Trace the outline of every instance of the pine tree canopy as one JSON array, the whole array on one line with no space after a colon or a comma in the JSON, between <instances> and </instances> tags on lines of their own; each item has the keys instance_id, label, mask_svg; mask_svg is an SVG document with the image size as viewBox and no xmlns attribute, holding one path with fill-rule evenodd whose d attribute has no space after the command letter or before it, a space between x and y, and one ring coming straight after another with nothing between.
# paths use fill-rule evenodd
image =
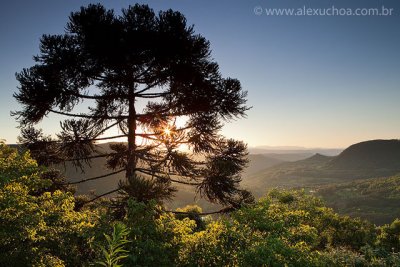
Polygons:
<instances>
[{"instance_id":1,"label":"pine tree canopy","mask_svg":"<svg viewBox=\"0 0 400 267\"><path fill-rule=\"evenodd\" d=\"M56 35L43 35L40 41L40 54L34 57L36 64L16 74L20 91L14 95L23 108L13 113L22 126L20 142L28 147L35 158L42 164L60 163L68 160L81 167L95 157L107 157L107 166L112 173L125 172L126 179L121 181L119 187L110 191L123 193L140 201L170 198L175 191L174 184L181 183L194 186L199 194L210 201L233 207L251 199L251 195L239 188L240 173L247 163L246 145L241 142L225 138L218 133L224 123L243 116L248 109L246 105L246 93L237 79L222 77L217 63L211 58L210 42L195 32L193 26L189 26L181 13L169 10L156 13L146 5L129 6L118 15L99 4L84 7L70 15L64 34ZM45 117L52 113L64 116L65 120L60 122L61 130L55 138L44 135L42 131L34 128ZM116 140L123 137L128 141L110 144L112 152L103 154L97 148L98 141ZM105 175L97 179L108 179Z\"/></svg>"}]
</instances>

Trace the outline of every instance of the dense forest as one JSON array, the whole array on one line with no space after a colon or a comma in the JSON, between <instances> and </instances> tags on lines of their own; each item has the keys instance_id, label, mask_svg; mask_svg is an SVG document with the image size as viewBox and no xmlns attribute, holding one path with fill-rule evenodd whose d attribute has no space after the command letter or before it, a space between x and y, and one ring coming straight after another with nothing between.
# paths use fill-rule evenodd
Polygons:
<instances>
[{"instance_id":1,"label":"dense forest","mask_svg":"<svg viewBox=\"0 0 400 267\"><path fill-rule=\"evenodd\" d=\"M385 224L400 216L400 175L393 176L358 180L350 182L338 184L333 184L319 187L316 192L319 196L323 198L328 206L333 208L340 213L346 214L355 217L361 217L378 224Z\"/></svg>"},{"instance_id":2,"label":"dense forest","mask_svg":"<svg viewBox=\"0 0 400 267\"><path fill-rule=\"evenodd\" d=\"M189 206L179 209L174 213L166 211L163 206L153 201L145 203L129 199L125 214L122 218L114 212L112 199L99 199L79 209L83 196L76 197L72 188L66 184L58 172L38 165L28 152L20 153L15 149L2 144L0 150L0 266L186 266L400 266L400 220L395 220L390 224L378 227L367 221L339 215L328 208L317 198L302 191L272 190L255 203L246 205L237 210L223 214L217 217L200 215L201 207Z\"/></svg>"}]
</instances>

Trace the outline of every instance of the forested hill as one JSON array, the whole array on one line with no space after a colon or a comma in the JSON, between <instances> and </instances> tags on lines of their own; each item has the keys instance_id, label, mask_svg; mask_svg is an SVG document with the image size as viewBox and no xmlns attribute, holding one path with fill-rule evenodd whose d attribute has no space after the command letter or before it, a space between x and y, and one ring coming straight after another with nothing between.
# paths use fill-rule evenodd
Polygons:
<instances>
[{"instance_id":1,"label":"forested hill","mask_svg":"<svg viewBox=\"0 0 400 267\"><path fill-rule=\"evenodd\" d=\"M336 183L340 183L357 179L391 176L400 173L400 140L373 140L355 144L349 147L336 157L330 157L318 154L307 159L294 162L288 162L266 168L250 176L245 182L249 187L255 190L261 195L267 187L307 187L324 184Z\"/></svg>"},{"instance_id":2,"label":"forested hill","mask_svg":"<svg viewBox=\"0 0 400 267\"><path fill-rule=\"evenodd\" d=\"M316 194L324 199L325 203L341 214L346 214L355 217L361 217L377 224L383 224L391 222L394 218L400 218L400 175L376 178L361 180L357 180L352 182L334 185L330 185L321 187L316 190Z\"/></svg>"},{"instance_id":3,"label":"forested hill","mask_svg":"<svg viewBox=\"0 0 400 267\"><path fill-rule=\"evenodd\" d=\"M355 144L346 149L338 156L331 161L327 166L328 169L339 170L389 170L400 170L400 140L372 140Z\"/></svg>"}]
</instances>

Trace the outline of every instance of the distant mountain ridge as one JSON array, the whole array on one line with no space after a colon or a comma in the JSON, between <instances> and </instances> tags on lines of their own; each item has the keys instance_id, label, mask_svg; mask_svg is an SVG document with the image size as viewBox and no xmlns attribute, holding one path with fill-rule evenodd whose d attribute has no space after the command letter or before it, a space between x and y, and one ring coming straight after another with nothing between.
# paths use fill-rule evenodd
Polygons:
<instances>
[{"instance_id":1,"label":"distant mountain ridge","mask_svg":"<svg viewBox=\"0 0 400 267\"><path fill-rule=\"evenodd\" d=\"M278 187L286 187L290 188L297 187L310 187L335 183L341 183L357 179L381 177L393 175L400 173L400 140L372 140L358 143L349 147L337 156L333 157L317 154L306 159L293 162L287 162L264 169L250 176L244 180L244 184L258 195L262 195L267 188Z\"/></svg>"},{"instance_id":2,"label":"distant mountain ridge","mask_svg":"<svg viewBox=\"0 0 400 267\"><path fill-rule=\"evenodd\" d=\"M392 140L375 140L367 141L355 144L346 149L337 157L328 164L328 169L345 170L368 170L373 169L400 170L400 140L394 139Z\"/></svg>"},{"instance_id":3,"label":"distant mountain ridge","mask_svg":"<svg viewBox=\"0 0 400 267\"><path fill-rule=\"evenodd\" d=\"M256 147L249 147L248 149L251 154L300 154L300 153L304 154L308 154L310 156L317 153L329 156L335 156L341 153L344 150L341 148L307 148L303 147L285 146L280 146L276 147L272 146L258 146Z\"/></svg>"}]
</instances>

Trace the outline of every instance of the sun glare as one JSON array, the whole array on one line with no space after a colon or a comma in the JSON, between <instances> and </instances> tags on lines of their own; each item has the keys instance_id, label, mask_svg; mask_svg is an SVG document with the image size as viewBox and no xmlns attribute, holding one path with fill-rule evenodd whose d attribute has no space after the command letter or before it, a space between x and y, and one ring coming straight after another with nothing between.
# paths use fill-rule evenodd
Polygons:
<instances>
[{"instance_id":1,"label":"sun glare","mask_svg":"<svg viewBox=\"0 0 400 267\"><path fill-rule=\"evenodd\" d=\"M169 127L166 127L164 130L164 134L168 136L170 136L171 135L171 131Z\"/></svg>"}]
</instances>

